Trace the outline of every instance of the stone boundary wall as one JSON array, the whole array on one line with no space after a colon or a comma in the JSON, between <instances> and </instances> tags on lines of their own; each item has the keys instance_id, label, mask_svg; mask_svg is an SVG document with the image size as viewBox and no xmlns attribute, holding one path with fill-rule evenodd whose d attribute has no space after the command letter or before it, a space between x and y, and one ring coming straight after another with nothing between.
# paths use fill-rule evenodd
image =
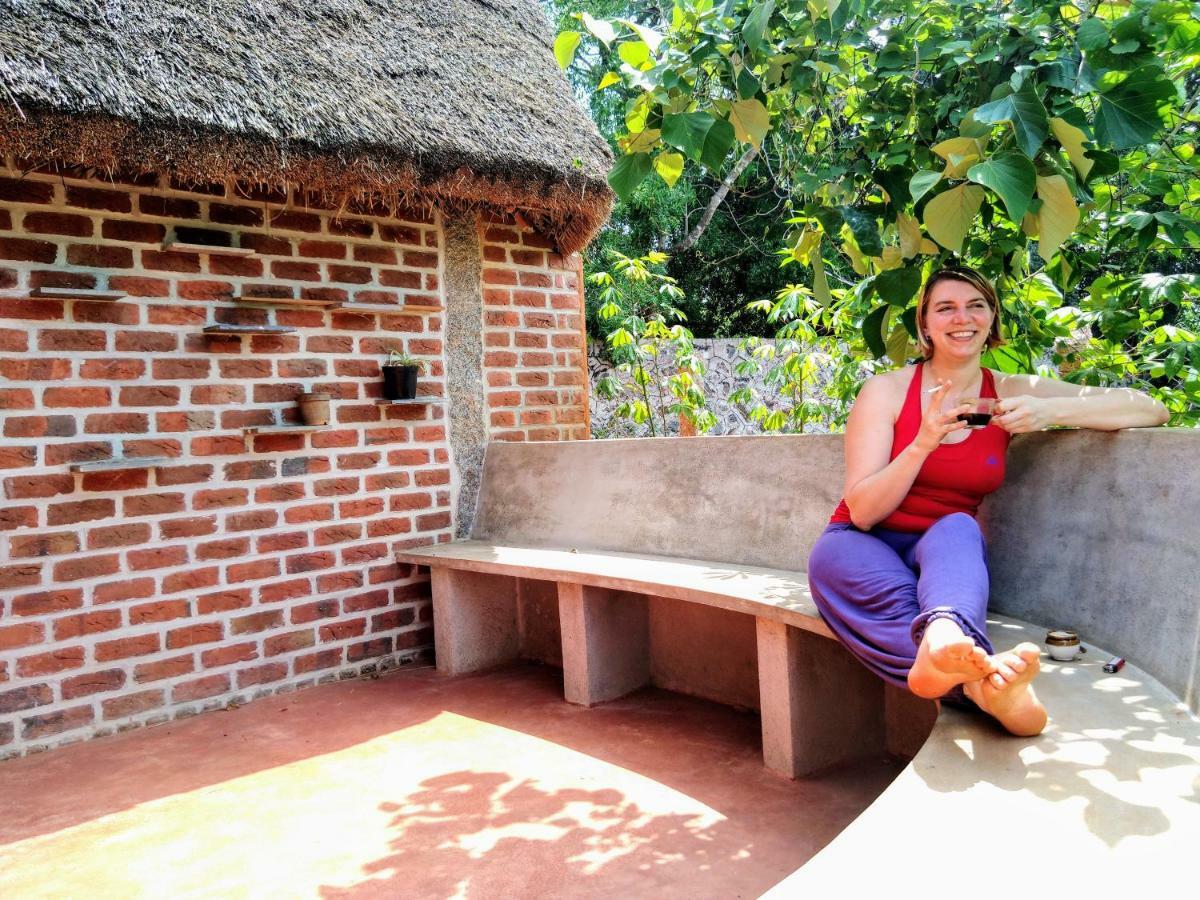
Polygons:
<instances>
[{"instance_id":1,"label":"stone boundary wall","mask_svg":"<svg viewBox=\"0 0 1200 900\"><path fill-rule=\"evenodd\" d=\"M761 397L777 398L777 391L767 384L761 375L751 380L734 372L738 362L751 358L749 353L740 349L740 338L725 339L697 339L694 343L697 354L704 363L706 370L703 384L710 410L716 415L718 422L708 435L751 435L764 433L758 424L749 418L748 410L728 402L727 398L733 391L749 383L759 391ZM649 437L649 426L636 426L629 421L616 418L614 413L620 402L597 397L594 383L613 371L598 343L589 345L588 361L591 390L591 435L595 438ZM830 433L829 422L812 421L806 433ZM664 371L669 370L669 354L664 353L659 359ZM670 434L679 434L678 423L673 421ZM829 377L818 372L818 382L825 383ZM764 339L764 344L772 344L772 340Z\"/></svg>"},{"instance_id":2,"label":"stone boundary wall","mask_svg":"<svg viewBox=\"0 0 1200 900\"><path fill-rule=\"evenodd\" d=\"M321 197L227 184L188 186L154 175L97 179L86 171L30 172L11 159L0 163L0 759L398 664L432 647L428 577L391 559L396 549L448 540L474 505L454 502L483 453L456 458L447 433L450 374L466 370L456 389L476 394L466 447L490 440L541 440L586 436L577 258L559 258L528 228L468 219L473 284L458 285L458 312L476 321L459 356L447 354L447 231L440 213L414 210L396 218L371 205L325 203ZM419 392L433 403L380 406L380 363L392 345L426 361ZM295 398L302 390L327 390L334 396L329 426L298 431ZM255 255L175 251L163 243L214 237ZM284 326L288 333L209 336L201 329L214 324ZM72 465L133 457L166 458L152 465L76 472ZM119 301L36 296L48 289L120 291ZM335 301L340 307L288 305L288 301Z\"/></svg>"}]
</instances>

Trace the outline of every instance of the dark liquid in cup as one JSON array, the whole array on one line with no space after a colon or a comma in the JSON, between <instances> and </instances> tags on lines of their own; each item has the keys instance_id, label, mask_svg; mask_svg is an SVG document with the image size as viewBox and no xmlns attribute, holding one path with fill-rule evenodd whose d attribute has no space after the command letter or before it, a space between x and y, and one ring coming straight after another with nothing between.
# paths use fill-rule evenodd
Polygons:
<instances>
[{"instance_id":1,"label":"dark liquid in cup","mask_svg":"<svg viewBox=\"0 0 1200 900\"><path fill-rule=\"evenodd\" d=\"M975 413L965 413L957 415L958 420L967 422L968 426L972 428L982 428L988 426L993 414L973 412Z\"/></svg>"}]
</instances>

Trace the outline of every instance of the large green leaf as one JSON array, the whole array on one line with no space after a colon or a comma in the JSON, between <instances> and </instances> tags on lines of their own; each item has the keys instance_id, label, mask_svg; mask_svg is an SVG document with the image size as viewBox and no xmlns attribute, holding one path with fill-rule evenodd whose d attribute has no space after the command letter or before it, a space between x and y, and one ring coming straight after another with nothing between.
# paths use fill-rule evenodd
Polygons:
<instances>
[{"instance_id":1,"label":"large green leaf","mask_svg":"<svg viewBox=\"0 0 1200 900\"><path fill-rule=\"evenodd\" d=\"M1134 70L1121 82L1100 93L1100 107L1095 119L1095 132L1098 144L1113 150L1122 150L1150 142L1161 128L1170 102L1176 95L1175 87L1157 65L1147 65Z\"/></svg>"},{"instance_id":2,"label":"large green leaf","mask_svg":"<svg viewBox=\"0 0 1200 900\"><path fill-rule=\"evenodd\" d=\"M654 160L654 167L659 175L669 187L674 185L682 173L685 158L679 153L660 153Z\"/></svg>"},{"instance_id":3,"label":"large green leaf","mask_svg":"<svg viewBox=\"0 0 1200 900\"><path fill-rule=\"evenodd\" d=\"M763 42L766 33L768 21L774 9L774 0L767 0L767 2L756 4L750 14L746 19L742 29L742 35L748 48L752 51L757 50Z\"/></svg>"},{"instance_id":4,"label":"large green leaf","mask_svg":"<svg viewBox=\"0 0 1200 900\"><path fill-rule=\"evenodd\" d=\"M554 43L554 53L559 66L564 70L570 67L582 38L578 32L570 31L564 31L558 35Z\"/></svg>"},{"instance_id":5,"label":"large green leaf","mask_svg":"<svg viewBox=\"0 0 1200 900\"><path fill-rule=\"evenodd\" d=\"M984 191L976 185L962 184L935 197L926 204L923 214L925 229L938 243L957 254L961 251L962 243L978 212L984 198Z\"/></svg>"},{"instance_id":6,"label":"large green leaf","mask_svg":"<svg viewBox=\"0 0 1200 900\"><path fill-rule=\"evenodd\" d=\"M903 322L897 321L893 327L891 333L886 342L886 353L890 361L897 366L903 365L908 358L911 342Z\"/></svg>"},{"instance_id":7,"label":"large green leaf","mask_svg":"<svg viewBox=\"0 0 1200 900\"><path fill-rule=\"evenodd\" d=\"M1036 173L1032 162L1021 153L1011 152L993 157L972 167L966 174L969 179L994 191L1003 201L1009 217L1014 223L1019 224L1034 194Z\"/></svg>"},{"instance_id":8,"label":"large green leaf","mask_svg":"<svg viewBox=\"0 0 1200 900\"><path fill-rule=\"evenodd\" d=\"M883 249L875 217L861 210L848 206L842 206L840 211L845 222L850 228L855 241L862 253L868 256L880 256Z\"/></svg>"},{"instance_id":9,"label":"large green leaf","mask_svg":"<svg viewBox=\"0 0 1200 900\"><path fill-rule=\"evenodd\" d=\"M649 46L641 40L625 41L618 46L618 54L622 60L635 69L640 69L651 66L651 54Z\"/></svg>"},{"instance_id":10,"label":"large green leaf","mask_svg":"<svg viewBox=\"0 0 1200 900\"><path fill-rule=\"evenodd\" d=\"M1081 49L1090 51L1102 49L1109 44L1109 33L1103 22L1096 18L1088 18L1082 22L1077 30L1076 39L1078 44Z\"/></svg>"},{"instance_id":11,"label":"large green leaf","mask_svg":"<svg viewBox=\"0 0 1200 900\"><path fill-rule=\"evenodd\" d=\"M1019 91L979 107L973 112L976 120L993 124L1008 121L1013 125L1018 145L1028 158L1033 158L1048 135L1048 120L1046 110L1031 79L1026 79Z\"/></svg>"},{"instance_id":12,"label":"large green leaf","mask_svg":"<svg viewBox=\"0 0 1200 900\"><path fill-rule=\"evenodd\" d=\"M735 140L735 132L733 127L726 119L716 118L705 139L700 159L701 163L709 169L714 171L718 170L723 166L727 155Z\"/></svg>"},{"instance_id":13,"label":"large green leaf","mask_svg":"<svg viewBox=\"0 0 1200 900\"><path fill-rule=\"evenodd\" d=\"M865 317L862 324L862 333L869 350L876 359L885 355L887 351L885 336L887 332L888 321L893 307L885 304L874 310Z\"/></svg>"},{"instance_id":14,"label":"large green leaf","mask_svg":"<svg viewBox=\"0 0 1200 900\"><path fill-rule=\"evenodd\" d=\"M705 140L715 121L712 115L702 112L689 112L674 115L668 114L663 117L662 138L665 142L680 150L691 158L698 158L704 148Z\"/></svg>"},{"instance_id":15,"label":"large green leaf","mask_svg":"<svg viewBox=\"0 0 1200 900\"><path fill-rule=\"evenodd\" d=\"M770 126L769 115L765 106L758 99L747 99L734 102L731 106L729 120L733 127L737 138L756 147L760 146L762 138L766 135Z\"/></svg>"},{"instance_id":16,"label":"large green leaf","mask_svg":"<svg viewBox=\"0 0 1200 900\"><path fill-rule=\"evenodd\" d=\"M920 200L929 190L941 180L942 173L930 170L920 170L914 174L910 180L909 185L910 190L914 204Z\"/></svg>"},{"instance_id":17,"label":"large green leaf","mask_svg":"<svg viewBox=\"0 0 1200 900\"><path fill-rule=\"evenodd\" d=\"M906 307L921 285L922 279L922 274L920 265L893 269L882 272L875 277L874 286L880 297L890 304L901 308Z\"/></svg>"},{"instance_id":18,"label":"large green leaf","mask_svg":"<svg viewBox=\"0 0 1200 900\"><path fill-rule=\"evenodd\" d=\"M652 169L652 159L648 153L637 153L629 155L622 156L613 167L608 176L608 182L621 200L628 201L639 184L645 179Z\"/></svg>"}]
</instances>

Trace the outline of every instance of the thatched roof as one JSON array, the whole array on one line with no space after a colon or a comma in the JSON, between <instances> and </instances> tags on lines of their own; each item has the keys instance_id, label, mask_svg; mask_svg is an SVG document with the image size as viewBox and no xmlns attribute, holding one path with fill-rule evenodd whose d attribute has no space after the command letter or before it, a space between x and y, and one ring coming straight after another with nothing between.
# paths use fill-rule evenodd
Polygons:
<instances>
[{"instance_id":1,"label":"thatched roof","mask_svg":"<svg viewBox=\"0 0 1200 900\"><path fill-rule=\"evenodd\" d=\"M533 0L27 0L0 0L0 151L27 161L168 172L200 182L233 178L260 184L298 183L319 191L381 196L387 202L446 201L520 210L554 236L566 251L580 248L606 218L612 197L604 178L611 160L607 146L573 96L553 57L548 23Z\"/></svg>"}]
</instances>

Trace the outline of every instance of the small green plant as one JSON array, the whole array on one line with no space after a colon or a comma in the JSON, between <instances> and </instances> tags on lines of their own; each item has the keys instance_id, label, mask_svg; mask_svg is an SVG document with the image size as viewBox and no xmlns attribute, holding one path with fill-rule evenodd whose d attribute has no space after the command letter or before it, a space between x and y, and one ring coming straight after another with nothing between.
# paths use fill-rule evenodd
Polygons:
<instances>
[{"instance_id":1,"label":"small green plant","mask_svg":"<svg viewBox=\"0 0 1200 900\"><path fill-rule=\"evenodd\" d=\"M393 347L388 349L388 357L383 366L392 367L414 367L423 372L424 368L424 362Z\"/></svg>"},{"instance_id":2,"label":"small green plant","mask_svg":"<svg viewBox=\"0 0 1200 900\"><path fill-rule=\"evenodd\" d=\"M674 415L687 421L701 434L714 427L717 418L707 409L701 379L705 368L694 352L693 334L682 323L686 317L674 304L684 295L673 278L660 271L668 256L656 251L632 258L612 249L608 254L614 263L612 272L595 272L588 281L601 287L599 317L604 326L614 326L605 337L619 376L605 376L596 383L596 394L606 399L622 398L615 415L649 427L651 436L669 433L669 418ZM664 363L664 350L670 356Z\"/></svg>"}]
</instances>

